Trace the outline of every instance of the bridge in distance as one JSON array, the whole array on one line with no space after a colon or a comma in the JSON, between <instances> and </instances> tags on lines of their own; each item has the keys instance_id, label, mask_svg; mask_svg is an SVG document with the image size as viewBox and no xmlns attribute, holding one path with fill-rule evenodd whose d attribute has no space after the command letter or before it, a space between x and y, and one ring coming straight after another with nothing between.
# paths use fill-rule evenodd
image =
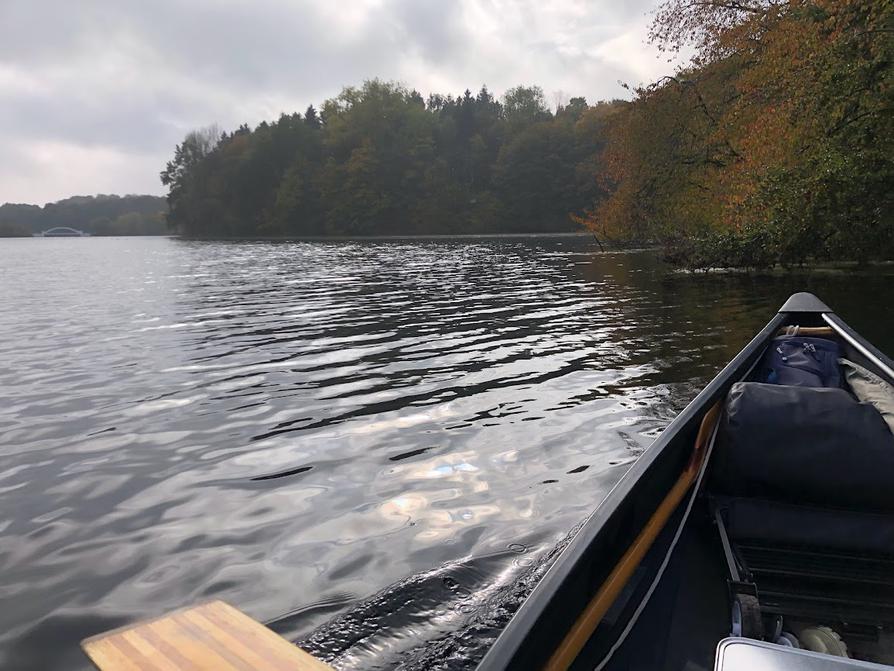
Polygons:
<instances>
[{"instance_id":1,"label":"bridge in distance","mask_svg":"<svg viewBox=\"0 0 894 671\"><path fill-rule=\"evenodd\" d=\"M39 233L35 233L33 237L86 237L90 234L83 231L69 227L59 226L61 227L55 227Z\"/></svg>"}]
</instances>

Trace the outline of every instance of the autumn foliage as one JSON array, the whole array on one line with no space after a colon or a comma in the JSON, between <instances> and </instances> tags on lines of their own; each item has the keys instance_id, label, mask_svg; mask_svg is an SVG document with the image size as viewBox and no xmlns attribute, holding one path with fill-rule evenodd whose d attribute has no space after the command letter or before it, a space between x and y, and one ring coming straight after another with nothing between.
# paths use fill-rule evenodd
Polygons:
<instances>
[{"instance_id":1,"label":"autumn foliage","mask_svg":"<svg viewBox=\"0 0 894 671\"><path fill-rule=\"evenodd\" d=\"M651 37L666 51L695 46L695 56L688 68L636 91L635 99L612 116L598 177L611 195L591 210L586 222L597 234L624 239L661 241L670 259L691 267L792 265L822 260L894 259L894 82L891 77L894 54L894 1L884 0L668 0L657 11Z\"/></svg>"}]
</instances>

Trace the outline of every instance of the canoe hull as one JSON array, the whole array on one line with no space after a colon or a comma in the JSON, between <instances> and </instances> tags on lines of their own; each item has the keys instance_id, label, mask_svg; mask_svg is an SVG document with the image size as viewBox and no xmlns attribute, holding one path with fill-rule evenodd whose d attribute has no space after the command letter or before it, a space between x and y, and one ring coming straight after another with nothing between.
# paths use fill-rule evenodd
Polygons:
<instances>
[{"instance_id":1,"label":"canoe hull","mask_svg":"<svg viewBox=\"0 0 894 671\"><path fill-rule=\"evenodd\" d=\"M795 294L751 341L702 391L678 416L622 478L588 519L577 535L520 608L479 665L479 671L541 669L599 588L610 574L676 481L691 455L700 425L707 411L726 395L732 385L745 377L761 356L767 344L782 327L795 324L808 327L832 326L849 344L846 353L894 384L894 367L889 360L852 330L824 304L812 294ZM667 539L658 538L654 544L660 549Z\"/></svg>"}]
</instances>

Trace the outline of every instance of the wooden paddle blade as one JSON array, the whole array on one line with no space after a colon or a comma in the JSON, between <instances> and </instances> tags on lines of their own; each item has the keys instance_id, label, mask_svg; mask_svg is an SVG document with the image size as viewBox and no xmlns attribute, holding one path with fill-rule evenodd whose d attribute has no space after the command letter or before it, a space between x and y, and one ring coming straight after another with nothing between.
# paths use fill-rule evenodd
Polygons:
<instances>
[{"instance_id":1,"label":"wooden paddle blade","mask_svg":"<svg viewBox=\"0 0 894 671\"><path fill-rule=\"evenodd\" d=\"M214 601L173 612L159 618L142 622L85 639L81 646L100 671L252 671L263 669L287 671L332 671L332 667L318 660L235 608L222 601Z\"/></svg>"}]
</instances>

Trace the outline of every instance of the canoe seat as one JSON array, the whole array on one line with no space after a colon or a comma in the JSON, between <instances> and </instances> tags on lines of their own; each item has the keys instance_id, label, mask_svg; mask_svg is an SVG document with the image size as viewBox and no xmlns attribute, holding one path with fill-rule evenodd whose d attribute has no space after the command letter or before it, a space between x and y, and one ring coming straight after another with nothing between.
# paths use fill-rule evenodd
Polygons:
<instances>
[{"instance_id":1,"label":"canoe seat","mask_svg":"<svg viewBox=\"0 0 894 671\"><path fill-rule=\"evenodd\" d=\"M733 497L717 497L719 507L723 510L728 532L732 538L747 539L760 539L766 542L829 548L839 550L858 549L873 553L894 555L894 525L890 514L805 506L767 500Z\"/></svg>"},{"instance_id":2,"label":"canoe seat","mask_svg":"<svg viewBox=\"0 0 894 671\"><path fill-rule=\"evenodd\" d=\"M748 580L757 586L762 611L809 620L843 622L871 627L894 624L894 526L889 515L800 506L766 500L718 497L715 502L723 517L737 560Z\"/></svg>"},{"instance_id":3,"label":"canoe seat","mask_svg":"<svg viewBox=\"0 0 894 671\"><path fill-rule=\"evenodd\" d=\"M858 402L843 389L797 387L746 382L734 385L727 400L709 482L714 507L727 534L744 581L756 586L761 612L809 622L835 623L840 630L862 626L867 633L894 626L894 489L890 486L894 467L894 437L875 407Z\"/></svg>"}]
</instances>

